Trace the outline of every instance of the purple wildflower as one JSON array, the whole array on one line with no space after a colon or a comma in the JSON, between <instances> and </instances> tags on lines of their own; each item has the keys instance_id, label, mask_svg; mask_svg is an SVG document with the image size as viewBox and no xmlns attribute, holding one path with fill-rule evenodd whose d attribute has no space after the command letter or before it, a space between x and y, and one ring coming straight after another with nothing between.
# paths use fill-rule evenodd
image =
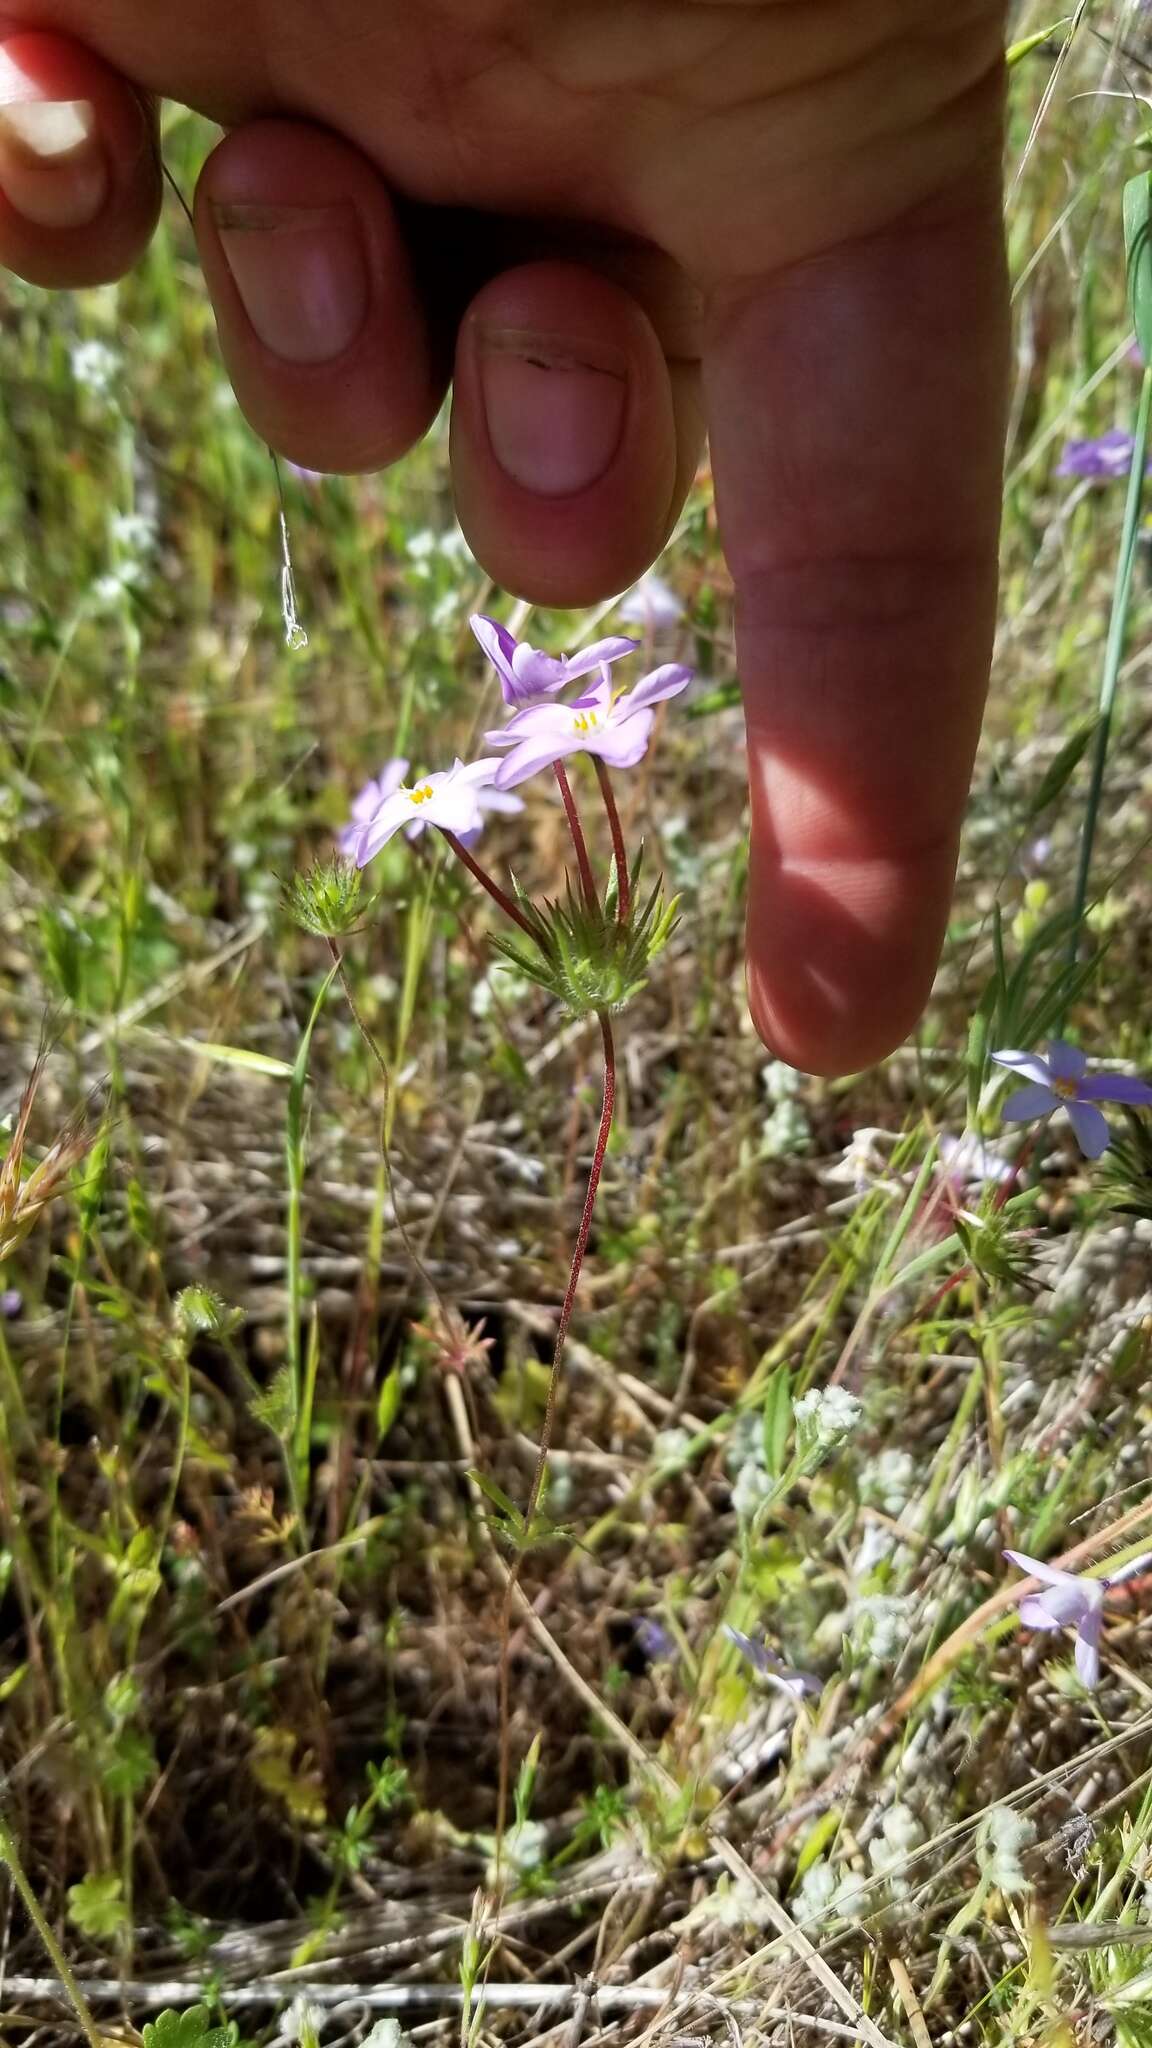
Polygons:
<instances>
[{"instance_id":1,"label":"purple wildflower","mask_svg":"<svg viewBox=\"0 0 1152 2048\"><path fill-rule=\"evenodd\" d=\"M357 848L368 825L373 821L384 804L401 786L409 765L407 759L397 758L388 762L379 777L367 783L354 800L349 824L342 829L337 838L338 849L348 857L355 859ZM523 811L523 800L510 793L498 790L490 784L476 791L480 820L469 829L460 831L457 835L464 846L470 849L481 836L485 816L489 814L511 815ZM437 822L414 816L403 827L409 839L418 837L425 822Z\"/></svg>"},{"instance_id":2,"label":"purple wildflower","mask_svg":"<svg viewBox=\"0 0 1152 2048\"><path fill-rule=\"evenodd\" d=\"M458 836L476 831L483 823L482 791L493 783L498 761L492 757L467 765L457 760L451 769L427 775L411 786L402 784L388 795L360 830L352 855L358 867L364 867L397 832L414 825L419 832L434 824Z\"/></svg>"},{"instance_id":3,"label":"purple wildflower","mask_svg":"<svg viewBox=\"0 0 1152 2048\"><path fill-rule=\"evenodd\" d=\"M547 700L576 678L582 677L635 651L639 643L630 637L614 636L597 641L572 656L552 656L515 639L505 626L483 615L473 615L469 622L474 635L499 676L505 702L517 711Z\"/></svg>"},{"instance_id":4,"label":"purple wildflower","mask_svg":"<svg viewBox=\"0 0 1152 2048\"><path fill-rule=\"evenodd\" d=\"M1066 444L1057 472L1061 476L1101 482L1112 481L1126 477L1130 470L1134 444L1133 434L1115 427L1100 436L1071 440Z\"/></svg>"},{"instance_id":5,"label":"purple wildflower","mask_svg":"<svg viewBox=\"0 0 1152 2048\"><path fill-rule=\"evenodd\" d=\"M570 704L544 703L517 713L505 727L485 734L487 743L511 749L495 776L497 787L504 790L515 786L554 761L577 752L587 752L618 768L634 766L646 752L654 719L653 704L682 692L691 679L691 669L668 663L651 672L631 690L614 699L609 678L605 672L590 690Z\"/></svg>"},{"instance_id":6,"label":"purple wildflower","mask_svg":"<svg viewBox=\"0 0 1152 2048\"><path fill-rule=\"evenodd\" d=\"M637 1620L635 1635L637 1644L649 1662L670 1661L676 1657L676 1644L671 1634L660 1621L651 1616L643 1616Z\"/></svg>"},{"instance_id":7,"label":"purple wildflower","mask_svg":"<svg viewBox=\"0 0 1152 2048\"><path fill-rule=\"evenodd\" d=\"M12 1287L0 1291L0 1319L11 1320L20 1316L24 1306L23 1295L19 1289Z\"/></svg>"},{"instance_id":8,"label":"purple wildflower","mask_svg":"<svg viewBox=\"0 0 1152 2048\"><path fill-rule=\"evenodd\" d=\"M808 1694L819 1694L823 1689L823 1682L814 1674L784 1666L782 1659L764 1643L757 1641L728 1624L723 1624L723 1632L759 1674L767 1679L769 1683L799 1699Z\"/></svg>"},{"instance_id":9,"label":"purple wildflower","mask_svg":"<svg viewBox=\"0 0 1152 2048\"><path fill-rule=\"evenodd\" d=\"M1134 1559L1111 1576L1093 1579L1058 1569L1015 1550L1005 1550L1005 1557L1049 1589L1041 1594L1028 1593L1020 1601L1020 1618L1028 1628L1047 1630L1076 1627L1075 1664L1083 1685L1091 1690L1098 1683L1100 1674L1100 1641L1107 1590L1140 1573L1152 1560L1148 1554Z\"/></svg>"},{"instance_id":10,"label":"purple wildflower","mask_svg":"<svg viewBox=\"0 0 1152 2048\"><path fill-rule=\"evenodd\" d=\"M354 858L357 845L366 828L383 804L401 785L409 767L409 760L398 757L388 761L377 778L368 781L353 801L349 823L338 834L337 843L340 853Z\"/></svg>"},{"instance_id":11,"label":"purple wildflower","mask_svg":"<svg viewBox=\"0 0 1152 2048\"><path fill-rule=\"evenodd\" d=\"M618 616L624 621L640 625L649 631L677 622L684 615L684 606L669 585L653 571L649 571L623 596L617 607Z\"/></svg>"},{"instance_id":12,"label":"purple wildflower","mask_svg":"<svg viewBox=\"0 0 1152 2048\"><path fill-rule=\"evenodd\" d=\"M1110 1144L1110 1129L1096 1102L1105 1101L1134 1106L1152 1106L1152 1086L1137 1078L1111 1073L1088 1076L1086 1054L1060 1039L1049 1043L1047 1060L1039 1054L1007 1049L992 1054L995 1062L1025 1076L1028 1084L1012 1093L1001 1110L1005 1122L1021 1122L1048 1115L1061 1107L1066 1109L1078 1144L1085 1157L1097 1159Z\"/></svg>"}]
</instances>

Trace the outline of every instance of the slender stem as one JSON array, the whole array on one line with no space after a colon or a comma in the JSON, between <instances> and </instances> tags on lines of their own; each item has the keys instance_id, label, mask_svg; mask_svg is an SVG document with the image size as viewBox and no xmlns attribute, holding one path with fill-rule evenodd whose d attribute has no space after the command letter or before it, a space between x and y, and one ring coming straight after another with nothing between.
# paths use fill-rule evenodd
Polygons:
<instances>
[{"instance_id":1,"label":"slender stem","mask_svg":"<svg viewBox=\"0 0 1152 2048\"><path fill-rule=\"evenodd\" d=\"M456 856L507 916L511 919L535 942L537 935L529 921L512 899L477 862L455 834L441 827L442 835Z\"/></svg>"},{"instance_id":2,"label":"slender stem","mask_svg":"<svg viewBox=\"0 0 1152 2048\"><path fill-rule=\"evenodd\" d=\"M23 1867L14 1837L4 1817L0 1814L0 1858L7 1866L30 1919L57 1975L76 2012L82 2030L91 2048L103 2048L103 2038L71 1968L36 1898Z\"/></svg>"},{"instance_id":3,"label":"slender stem","mask_svg":"<svg viewBox=\"0 0 1152 2048\"><path fill-rule=\"evenodd\" d=\"M600 757L594 756L593 761L606 811L611 835L617 876L618 920L622 924L627 921L630 911L630 879L622 825L607 766Z\"/></svg>"},{"instance_id":4,"label":"slender stem","mask_svg":"<svg viewBox=\"0 0 1152 2048\"><path fill-rule=\"evenodd\" d=\"M1069 953L1070 963L1076 959L1087 902L1097 820L1102 795L1119 673L1125 645L1132 581L1139 540L1141 498L1152 414L1152 366L1144 371L1135 431L1120 548L1101 683L1089 792L1082 831L1073 907L1074 920Z\"/></svg>"},{"instance_id":5,"label":"slender stem","mask_svg":"<svg viewBox=\"0 0 1152 2048\"><path fill-rule=\"evenodd\" d=\"M599 900L581 819L563 762L557 759L552 765L564 806L577 860L583 891L589 907L598 908Z\"/></svg>"},{"instance_id":6,"label":"slender stem","mask_svg":"<svg viewBox=\"0 0 1152 2048\"><path fill-rule=\"evenodd\" d=\"M588 1242L614 1113L616 1089L616 1065L614 1040L609 1015L603 1011L597 1013L602 1038L604 1071L601 1115L580 1224L571 1260L569 1277L557 1327L546 1403L536 1464L522 1523L525 1537L530 1537L531 1526L541 1498L557 1408L563 1355ZM497 1865L499 1870L506 1820L510 1774L510 1682L509 1659L510 1617L524 1555L521 1547L509 1573L501 1616L499 1668L499 1712L500 1746L497 1818Z\"/></svg>"}]
</instances>

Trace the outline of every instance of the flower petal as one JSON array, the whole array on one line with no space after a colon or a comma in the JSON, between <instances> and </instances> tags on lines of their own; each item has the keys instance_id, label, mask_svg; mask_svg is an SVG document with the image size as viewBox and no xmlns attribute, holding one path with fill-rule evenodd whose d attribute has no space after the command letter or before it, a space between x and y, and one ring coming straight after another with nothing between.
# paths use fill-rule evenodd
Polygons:
<instances>
[{"instance_id":1,"label":"flower petal","mask_svg":"<svg viewBox=\"0 0 1152 2048\"><path fill-rule=\"evenodd\" d=\"M1045 1603L1046 1599L1052 1596L1028 1595L1021 1601L1019 1609L1019 1618L1026 1627L1033 1629L1052 1630L1061 1628L1066 1624L1052 1613ZM1078 1620L1079 1616L1073 1616L1072 1620Z\"/></svg>"},{"instance_id":2,"label":"flower petal","mask_svg":"<svg viewBox=\"0 0 1152 2048\"><path fill-rule=\"evenodd\" d=\"M503 728L498 728L485 735L486 743L509 746L538 733L547 732L563 732L571 726L572 707L558 704L542 704L527 707L516 713Z\"/></svg>"},{"instance_id":3,"label":"flower petal","mask_svg":"<svg viewBox=\"0 0 1152 2048\"><path fill-rule=\"evenodd\" d=\"M1084 1076L1087 1066L1086 1056L1082 1050L1060 1039L1049 1042L1047 1065L1050 1073L1054 1078L1065 1080L1079 1080Z\"/></svg>"},{"instance_id":4,"label":"flower petal","mask_svg":"<svg viewBox=\"0 0 1152 2048\"><path fill-rule=\"evenodd\" d=\"M495 779L495 787L502 791L510 790L552 764L553 761L582 750L582 736L570 730L567 736L553 736L526 740L503 759Z\"/></svg>"},{"instance_id":5,"label":"flower petal","mask_svg":"<svg viewBox=\"0 0 1152 2048\"><path fill-rule=\"evenodd\" d=\"M1089 1103L1077 1100L1068 1100L1065 1105L1079 1148L1086 1158L1095 1159L1101 1156L1110 1143L1111 1133L1107 1122L1101 1111Z\"/></svg>"},{"instance_id":6,"label":"flower petal","mask_svg":"<svg viewBox=\"0 0 1152 2048\"><path fill-rule=\"evenodd\" d=\"M767 1673L772 1667L770 1656L766 1646L725 1622L722 1626L722 1632L746 1658L758 1672Z\"/></svg>"},{"instance_id":7,"label":"flower petal","mask_svg":"<svg viewBox=\"0 0 1152 2048\"><path fill-rule=\"evenodd\" d=\"M681 664L663 664L641 679L620 703L618 710L630 712L678 694L686 688L693 678L694 670Z\"/></svg>"},{"instance_id":8,"label":"flower petal","mask_svg":"<svg viewBox=\"0 0 1152 2048\"><path fill-rule=\"evenodd\" d=\"M992 1052L991 1057L994 1062L1024 1075L1029 1079L1041 1084L1047 1084L1050 1080L1050 1072L1046 1061L1037 1053L1008 1048Z\"/></svg>"},{"instance_id":9,"label":"flower petal","mask_svg":"<svg viewBox=\"0 0 1152 2048\"><path fill-rule=\"evenodd\" d=\"M1152 1553L1144 1553L1124 1565L1101 1581L1102 1587L1111 1587L1121 1584L1145 1571L1152 1562Z\"/></svg>"},{"instance_id":10,"label":"flower petal","mask_svg":"<svg viewBox=\"0 0 1152 2048\"><path fill-rule=\"evenodd\" d=\"M1105 1101L1136 1106L1152 1106L1152 1085L1139 1078L1116 1074L1105 1074L1084 1078L1078 1090L1080 1100L1095 1101Z\"/></svg>"},{"instance_id":11,"label":"flower petal","mask_svg":"<svg viewBox=\"0 0 1152 2048\"><path fill-rule=\"evenodd\" d=\"M466 765L457 760L449 774L454 782L472 785L479 783L492 783L501 762L500 757L486 757Z\"/></svg>"},{"instance_id":12,"label":"flower petal","mask_svg":"<svg viewBox=\"0 0 1152 2048\"><path fill-rule=\"evenodd\" d=\"M511 664L517 649L517 642L510 632L499 622L485 615L472 615L469 620L470 627L481 648L500 676L506 701L517 702L517 681Z\"/></svg>"},{"instance_id":13,"label":"flower petal","mask_svg":"<svg viewBox=\"0 0 1152 2048\"><path fill-rule=\"evenodd\" d=\"M1025 1573L1051 1586L1060 1587L1069 1585L1080 1587L1081 1581L1077 1575L1047 1564L1027 1554L1011 1549L1005 1549L1002 1554Z\"/></svg>"},{"instance_id":14,"label":"flower petal","mask_svg":"<svg viewBox=\"0 0 1152 2048\"><path fill-rule=\"evenodd\" d=\"M1095 1689L1100 1677L1100 1641L1103 1617L1100 1609L1085 1617L1078 1630L1075 1648L1075 1665L1082 1682L1087 1689Z\"/></svg>"},{"instance_id":15,"label":"flower petal","mask_svg":"<svg viewBox=\"0 0 1152 2048\"><path fill-rule=\"evenodd\" d=\"M1042 1083L1033 1082L1020 1089L1014 1090L1002 1106L1001 1112L1002 1120L1012 1122L1030 1120L1050 1113L1060 1106L1061 1098L1056 1095L1052 1088Z\"/></svg>"},{"instance_id":16,"label":"flower petal","mask_svg":"<svg viewBox=\"0 0 1152 2048\"><path fill-rule=\"evenodd\" d=\"M422 828L429 820L419 814L414 821L411 800L406 793L398 791L383 804L363 831L353 857L357 866L363 868L399 830L409 823L418 822Z\"/></svg>"},{"instance_id":17,"label":"flower petal","mask_svg":"<svg viewBox=\"0 0 1152 2048\"><path fill-rule=\"evenodd\" d=\"M640 645L638 640L624 636L609 636L590 644L565 661L565 680L571 680L588 673L602 664L618 660L636 651Z\"/></svg>"},{"instance_id":18,"label":"flower petal","mask_svg":"<svg viewBox=\"0 0 1152 2048\"><path fill-rule=\"evenodd\" d=\"M643 710L587 736L585 751L597 755L608 764L621 768L635 766L646 753L654 720L654 712Z\"/></svg>"}]
</instances>

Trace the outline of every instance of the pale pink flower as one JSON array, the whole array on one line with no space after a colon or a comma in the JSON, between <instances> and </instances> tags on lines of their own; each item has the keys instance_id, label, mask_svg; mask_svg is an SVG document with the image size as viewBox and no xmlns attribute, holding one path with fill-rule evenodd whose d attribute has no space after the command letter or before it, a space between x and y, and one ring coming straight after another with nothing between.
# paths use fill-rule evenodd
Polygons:
<instances>
[{"instance_id":1,"label":"pale pink flower","mask_svg":"<svg viewBox=\"0 0 1152 2048\"><path fill-rule=\"evenodd\" d=\"M654 705L683 691L691 680L692 670L677 664L665 664L644 678L631 690L614 698L607 672L583 695L571 703L543 703L517 713L505 727L487 732L486 743L511 749L495 775L498 789L512 788L554 761L582 751L620 768L634 766L646 753L654 719Z\"/></svg>"},{"instance_id":2,"label":"pale pink flower","mask_svg":"<svg viewBox=\"0 0 1152 2048\"><path fill-rule=\"evenodd\" d=\"M548 699L572 681L634 652L640 643L625 636L612 636L593 642L573 656L553 656L517 640L501 623L483 615L473 615L469 622L474 635L499 676L505 702L517 710Z\"/></svg>"},{"instance_id":3,"label":"pale pink flower","mask_svg":"<svg viewBox=\"0 0 1152 2048\"><path fill-rule=\"evenodd\" d=\"M460 837L479 829L483 821L482 792L492 786L499 760L489 758L467 765L457 760L451 769L424 776L411 785L402 784L387 796L361 828L351 856L359 867L364 867L398 831L414 826L418 832L435 825Z\"/></svg>"}]
</instances>

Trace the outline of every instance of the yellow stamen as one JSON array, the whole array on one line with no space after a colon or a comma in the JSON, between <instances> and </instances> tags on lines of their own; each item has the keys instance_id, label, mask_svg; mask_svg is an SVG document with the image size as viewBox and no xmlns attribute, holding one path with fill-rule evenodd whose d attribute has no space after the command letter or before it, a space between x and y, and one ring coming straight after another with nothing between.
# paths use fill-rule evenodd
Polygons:
<instances>
[{"instance_id":1,"label":"yellow stamen","mask_svg":"<svg viewBox=\"0 0 1152 2048\"><path fill-rule=\"evenodd\" d=\"M594 710L579 713L574 716L574 731L588 733L597 729L600 722L598 713Z\"/></svg>"},{"instance_id":2,"label":"yellow stamen","mask_svg":"<svg viewBox=\"0 0 1152 2048\"><path fill-rule=\"evenodd\" d=\"M1051 1083L1052 1089L1057 1095L1066 1100L1075 1100L1077 1096L1077 1086L1074 1080L1063 1078L1054 1078Z\"/></svg>"},{"instance_id":3,"label":"yellow stamen","mask_svg":"<svg viewBox=\"0 0 1152 2048\"><path fill-rule=\"evenodd\" d=\"M415 804L420 804L431 798L434 793L431 783L425 782L407 792L411 801Z\"/></svg>"}]
</instances>

